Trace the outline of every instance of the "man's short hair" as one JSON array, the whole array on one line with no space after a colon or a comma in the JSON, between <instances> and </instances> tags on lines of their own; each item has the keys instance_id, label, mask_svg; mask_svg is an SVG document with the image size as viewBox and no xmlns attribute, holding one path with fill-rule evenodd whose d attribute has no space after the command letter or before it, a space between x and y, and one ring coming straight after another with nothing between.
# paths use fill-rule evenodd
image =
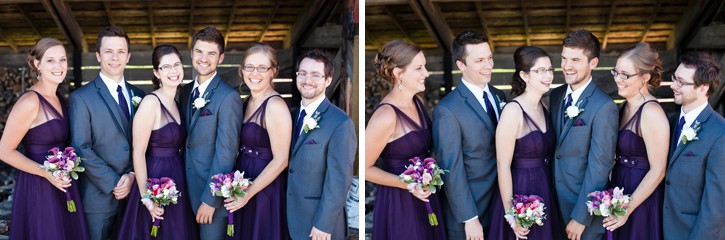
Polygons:
<instances>
[{"instance_id":1,"label":"man's short hair","mask_svg":"<svg viewBox=\"0 0 725 240\"><path fill-rule=\"evenodd\" d=\"M706 96L712 95L720 83L721 76L720 71L720 66L711 55L700 52L689 52L681 56L680 59L681 64L688 68L692 68L696 69L693 78L696 87L704 85L708 85L709 89Z\"/></svg>"},{"instance_id":2,"label":"man's short hair","mask_svg":"<svg viewBox=\"0 0 725 240\"><path fill-rule=\"evenodd\" d=\"M101 30L98 36L96 46L96 53L100 53L101 46L102 40L105 37L122 37L126 40L127 46L130 50L130 40L128 36L123 30L122 28L114 26L110 26Z\"/></svg>"},{"instance_id":3,"label":"man's short hair","mask_svg":"<svg viewBox=\"0 0 725 240\"><path fill-rule=\"evenodd\" d=\"M484 43L488 43L488 38L484 33L476 31L469 30L465 30L457 35L453 41L452 46L452 56L455 61L460 61L466 64L465 59L467 55L465 46L470 45Z\"/></svg>"},{"instance_id":4,"label":"man's short hair","mask_svg":"<svg viewBox=\"0 0 725 240\"><path fill-rule=\"evenodd\" d=\"M322 62L324 65L324 73L326 78L328 77L332 78L333 76L333 63L332 59L329 55L322 51L317 49L314 49L307 52L301 56L299 58L296 65L296 69L299 70L300 63L306 58L309 58L314 60L318 62Z\"/></svg>"},{"instance_id":5,"label":"man's short hair","mask_svg":"<svg viewBox=\"0 0 725 240\"><path fill-rule=\"evenodd\" d=\"M584 29L579 29L569 33L563 41L563 46L569 48L582 49L584 53L587 57L589 61L600 56L601 45L598 39L590 32Z\"/></svg>"},{"instance_id":6,"label":"man's short hair","mask_svg":"<svg viewBox=\"0 0 725 240\"><path fill-rule=\"evenodd\" d=\"M203 41L217 44L219 48L219 54L224 54L225 44L223 34L219 30L214 27L207 27L194 34L192 45L192 51L198 40L199 41Z\"/></svg>"}]
</instances>

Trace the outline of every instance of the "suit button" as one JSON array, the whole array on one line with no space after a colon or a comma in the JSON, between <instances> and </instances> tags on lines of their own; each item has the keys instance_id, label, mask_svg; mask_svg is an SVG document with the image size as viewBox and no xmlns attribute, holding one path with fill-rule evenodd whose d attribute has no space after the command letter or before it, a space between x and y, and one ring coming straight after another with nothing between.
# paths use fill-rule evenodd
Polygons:
<instances>
[{"instance_id":1,"label":"suit button","mask_svg":"<svg viewBox=\"0 0 725 240\"><path fill-rule=\"evenodd\" d=\"M666 185L670 185L670 181L668 180L666 180Z\"/></svg>"},{"instance_id":2,"label":"suit button","mask_svg":"<svg viewBox=\"0 0 725 240\"><path fill-rule=\"evenodd\" d=\"M191 146L192 145L188 144L187 143L186 148L191 148Z\"/></svg>"},{"instance_id":3,"label":"suit button","mask_svg":"<svg viewBox=\"0 0 725 240\"><path fill-rule=\"evenodd\" d=\"M295 172L294 171L293 169L289 169L289 172L290 174Z\"/></svg>"},{"instance_id":4,"label":"suit button","mask_svg":"<svg viewBox=\"0 0 725 240\"><path fill-rule=\"evenodd\" d=\"M561 157L562 156L558 155L557 154L556 159L560 159Z\"/></svg>"},{"instance_id":5,"label":"suit button","mask_svg":"<svg viewBox=\"0 0 725 240\"><path fill-rule=\"evenodd\" d=\"M129 147L124 147L124 150L127 151L129 150Z\"/></svg>"}]
</instances>

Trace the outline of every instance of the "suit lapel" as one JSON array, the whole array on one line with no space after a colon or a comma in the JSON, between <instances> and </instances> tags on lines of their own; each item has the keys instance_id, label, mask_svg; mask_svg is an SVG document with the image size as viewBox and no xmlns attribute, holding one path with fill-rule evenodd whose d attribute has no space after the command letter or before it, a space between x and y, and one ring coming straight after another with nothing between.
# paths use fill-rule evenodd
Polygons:
<instances>
[{"instance_id":1,"label":"suit lapel","mask_svg":"<svg viewBox=\"0 0 725 240\"><path fill-rule=\"evenodd\" d=\"M572 102L573 106L578 106L578 108L586 110L586 106L588 103L591 96L596 88L596 84L592 81L582 93L577 102L573 103ZM562 132L557 142L557 146L560 146L573 124L581 115L579 115L570 121L563 122L564 126L562 128ZM578 105L578 101L581 101L581 105ZM566 111L564 108L559 111ZM563 115L561 115L561 119L563 120Z\"/></svg>"},{"instance_id":2,"label":"suit lapel","mask_svg":"<svg viewBox=\"0 0 725 240\"><path fill-rule=\"evenodd\" d=\"M102 81L99 75L93 82L97 88L97 92L106 105L107 109L111 114L115 120L116 124L128 139L128 135L127 128L128 130L129 121L125 117L121 111L120 106L116 101L111 95L106 85Z\"/></svg>"},{"instance_id":3,"label":"suit lapel","mask_svg":"<svg viewBox=\"0 0 725 240\"><path fill-rule=\"evenodd\" d=\"M132 120L134 116L136 111L136 107L134 103L133 102L133 98L140 95L136 93L130 84L126 83L128 95L129 95L129 102L131 103L129 107L130 109L130 116Z\"/></svg>"},{"instance_id":4,"label":"suit lapel","mask_svg":"<svg viewBox=\"0 0 725 240\"><path fill-rule=\"evenodd\" d=\"M325 125L322 125L325 120L325 113L331 104L327 98L325 98L320 104L316 110L315 112L319 112L320 120L321 121L317 124L321 127ZM291 155L293 155L296 153L306 140L306 138L315 130L312 130L306 133L303 131L296 141ZM310 117L314 117L315 113L311 113ZM297 119L297 121L304 121L304 119Z\"/></svg>"},{"instance_id":5,"label":"suit lapel","mask_svg":"<svg viewBox=\"0 0 725 240\"><path fill-rule=\"evenodd\" d=\"M218 85L220 83L221 79L218 73L217 74L211 81L209 85L205 91L206 92L202 94L202 97L206 100L211 100L211 99L213 95L214 91ZM211 102L208 102L203 108L197 109L193 112L191 116L189 128L188 132L191 133L197 121L200 116L201 112L211 104ZM189 99L190 103L193 104L194 100L195 99Z\"/></svg>"},{"instance_id":6,"label":"suit lapel","mask_svg":"<svg viewBox=\"0 0 725 240\"><path fill-rule=\"evenodd\" d=\"M555 132L556 132L558 137L560 135L563 123L562 122L563 120L563 116L561 111L562 103L561 104L562 98L562 94L552 92L550 101L550 105L551 113L552 114L551 119L555 128Z\"/></svg>"},{"instance_id":7,"label":"suit lapel","mask_svg":"<svg viewBox=\"0 0 725 240\"><path fill-rule=\"evenodd\" d=\"M487 114L476 97L465 85L461 83L455 90L458 90L468 106L476 113L478 117L491 132L495 133L495 129L496 130Z\"/></svg>"},{"instance_id":8,"label":"suit lapel","mask_svg":"<svg viewBox=\"0 0 725 240\"><path fill-rule=\"evenodd\" d=\"M670 139L670 145L668 153L668 159L672 159L671 157L675 151L677 147L677 146L676 142L679 140L678 136L671 136ZM679 115L678 113L671 118L670 119L670 125L671 129L669 133L674 134L677 127L677 121L675 120Z\"/></svg>"},{"instance_id":9,"label":"suit lapel","mask_svg":"<svg viewBox=\"0 0 725 240\"><path fill-rule=\"evenodd\" d=\"M702 130L707 131L707 129L703 129L706 122L709 118L713 112L712 108L708 105L699 115L696 119L695 122L699 122L701 127L700 131L696 133L698 134L704 131ZM679 156L687 146L693 143L689 142L685 144L680 144L676 148L671 158L673 160L669 162L670 167L675 161L677 161ZM680 141L679 136L673 136L673 138L677 138L676 142L677 141ZM702 140L694 140L697 141L704 141ZM693 123L689 125L692 127Z\"/></svg>"}]
</instances>

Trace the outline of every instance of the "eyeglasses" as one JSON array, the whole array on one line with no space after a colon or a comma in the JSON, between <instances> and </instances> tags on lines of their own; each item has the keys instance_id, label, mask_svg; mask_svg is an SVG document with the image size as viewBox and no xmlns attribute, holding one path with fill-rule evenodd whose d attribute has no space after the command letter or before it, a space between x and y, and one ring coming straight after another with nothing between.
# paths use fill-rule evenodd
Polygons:
<instances>
[{"instance_id":1,"label":"eyeglasses","mask_svg":"<svg viewBox=\"0 0 725 240\"><path fill-rule=\"evenodd\" d=\"M243 66L242 70L248 72L252 72L256 69L258 73L265 73L271 69L273 67L270 67L262 65L255 67L252 65L247 65Z\"/></svg>"},{"instance_id":2,"label":"eyeglasses","mask_svg":"<svg viewBox=\"0 0 725 240\"><path fill-rule=\"evenodd\" d=\"M554 68L545 68L541 67L543 68L533 69L528 71L533 72L539 74L553 74L554 70Z\"/></svg>"},{"instance_id":3,"label":"eyeglasses","mask_svg":"<svg viewBox=\"0 0 725 240\"><path fill-rule=\"evenodd\" d=\"M309 74L305 72L296 72L297 78L299 80L305 79L309 76L310 79L316 81L317 81L321 80L325 78L325 75L319 74L320 73L315 73Z\"/></svg>"},{"instance_id":4,"label":"eyeglasses","mask_svg":"<svg viewBox=\"0 0 725 240\"><path fill-rule=\"evenodd\" d=\"M172 65L165 64L167 65L163 65L158 69L161 71L165 73L167 73L171 71L172 69L178 71L182 71L183 69L183 64L179 62L180 63L176 63Z\"/></svg>"},{"instance_id":5,"label":"eyeglasses","mask_svg":"<svg viewBox=\"0 0 725 240\"><path fill-rule=\"evenodd\" d=\"M630 78L641 74L642 73L628 74L620 73L613 69L610 70L610 71L612 75L616 78L618 78L622 80L626 80Z\"/></svg>"},{"instance_id":6,"label":"eyeglasses","mask_svg":"<svg viewBox=\"0 0 725 240\"><path fill-rule=\"evenodd\" d=\"M695 83L686 82L677 78L674 74L670 76L672 77L671 78L673 83L674 84L679 87L695 85Z\"/></svg>"}]
</instances>

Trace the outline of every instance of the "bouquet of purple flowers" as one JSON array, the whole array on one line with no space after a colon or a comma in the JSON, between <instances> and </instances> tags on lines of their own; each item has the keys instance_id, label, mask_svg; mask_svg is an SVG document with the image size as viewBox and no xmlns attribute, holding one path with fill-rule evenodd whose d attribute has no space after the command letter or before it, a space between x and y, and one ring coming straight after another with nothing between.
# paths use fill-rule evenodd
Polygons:
<instances>
[{"instance_id":1,"label":"bouquet of purple flowers","mask_svg":"<svg viewBox=\"0 0 725 240\"><path fill-rule=\"evenodd\" d=\"M238 198L243 198L247 194L246 190L254 183L248 178L244 178L244 172L239 172L238 170L232 173L222 174L217 174L212 176L211 179L213 180L210 184L210 188L213 195L220 197L227 198L232 197L236 200ZM227 236L234 236L233 215L230 211L228 215L228 219Z\"/></svg>"},{"instance_id":2,"label":"bouquet of purple flowers","mask_svg":"<svg viewBox=\"0 0 725 240\"><path fill-rule=\"evenodd\" d=\"M534 225L543 226L543 220L546 219L546 215L544 211L546 209L542 197L535 195L523 195L515 194L512 200L513 206L507 210L504 217L513 229L517 223L520 227L528 228Z\"/></svg>"},{"instance_id":3,"label":"bouquet of purple flowers","mask_svg":"<svg viewBox=\"0 0 725 240\"><path fill-rule=\"evenodd\" d=\"M176 204L178 199L181 194L176 188L175 182L171 178L163 177L159 179L155 178L149 178L148 180L147 189L143 196L141 200L145 205L151 203L155 204L159 206L167 206L171 204ZM160 220L154 220L151 232L151 236L157 237L158 229L160 224Z\"/></svg>"},{"instance_id":4,"label":"bouquet of purple flowers","mask_svg":"<svg viewBox=\"0 0 725 240\"><path fill-rule=\"evenodd\" d=\"M81 167L80 164L83 159L77 156L72 147L66 147L63 152L57 147L48 150L52 154L46 157L46 160L40 168L52 173L53 176L64 179L69 179L68 176L74 180L78 180L78 173L85 171L84 167ZM76 207L74 201L70 196L70 192L66 189L65 193L67 200L67 208L69 212L76 212Z\"/></svg>"},{"instance_id":5,"label":"bouquet of purple flowers","mask_svg":"<svg viewBox=\"0 0 725 240\"><path fill-rule=\"evenodd\" d=\"M588 209L591 215L606 217L612 216L615 218L626 215L627 211L627 206L630 200L630 195L623 194L624 188L614 187L607 190L597 191L592 192L586 195L592 199L586 203ZM611 232L607 231L608 239L612 239Z\"/></svg>"},{"instance_id":6,"label":"bouquet of purple flowers","mask_svg":"<svg viewBox=\"0 0 725 240\"><path fill-rule=\"evenodd\" d=\"M441 177L446 171L442 169L436 164L436 160L432 158L426 158L422 160L418 157L415 157L409 160L412 164L407 166L405 171L401 174L399 176L404 183L408 184L408 189L417 189L422 192L422 189L428 189L432 194L436 193L437 189L441 187L444 183ZM437 218L429 202L425 202L428 213L428 216L431 226L437 226L438 224Z\"/></svg>"}]
</instances>

